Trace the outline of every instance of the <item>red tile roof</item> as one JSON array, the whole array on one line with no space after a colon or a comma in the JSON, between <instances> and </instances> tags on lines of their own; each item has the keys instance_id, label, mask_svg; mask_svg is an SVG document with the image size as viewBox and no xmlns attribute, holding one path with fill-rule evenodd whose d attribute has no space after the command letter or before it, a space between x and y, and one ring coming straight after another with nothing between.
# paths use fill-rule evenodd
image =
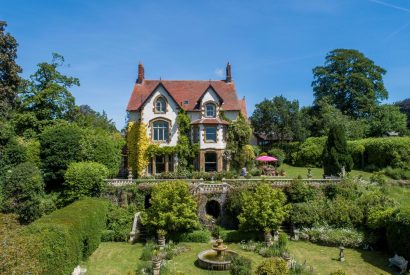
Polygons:
<instances>
[{"instance_id":1,"label":"red tile roof","mask_svg":"<svg viewBox=\"0 0 410 275\"><path fill-rule=\"evenodd\" d=\"M226 121L218 118L205 118L203 119L199 119L192 122L191 124L223 124L227 125L230 123Z\"/></svg>"},{"instance_id":2,"label":"red tile roof","mask_svg":"<svg viewBox=\"0 0 410 275\"><path fill-rule=\"evenodd\" d=\"M211 86L222 99L224 104L222 106L223 110L243 110L242 100L238 100L234 84L233 82L227 82L223 80L213 81L183 80L144 80L141 84L136 83L131 96L127 107L127 111L137 111L147 99L154 91L158 85L162 84L179 106L186 110L191 111L199 110L197 105L198 101L205 91ZM187 105L183 103L187 101Z\"/></svg>"}]
</instances>

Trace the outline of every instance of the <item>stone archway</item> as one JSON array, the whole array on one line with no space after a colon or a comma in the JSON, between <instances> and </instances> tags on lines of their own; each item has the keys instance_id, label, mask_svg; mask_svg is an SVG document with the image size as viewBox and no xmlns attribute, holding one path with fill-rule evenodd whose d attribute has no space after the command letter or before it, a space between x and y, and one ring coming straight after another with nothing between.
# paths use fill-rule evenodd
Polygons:
<instances>
[{"instance_id":1,"label":"stone archway","mask_svg":"<svg viewBox=\"0 0 410 275\"><path fill-rule=\"evenodd\" d=\"M217 219L221 216L222 208L220 204L217 200L208 200L206 204L205 203L205 208L206 214L211 216L216 219Z\"/></svg>"}]
</instances>

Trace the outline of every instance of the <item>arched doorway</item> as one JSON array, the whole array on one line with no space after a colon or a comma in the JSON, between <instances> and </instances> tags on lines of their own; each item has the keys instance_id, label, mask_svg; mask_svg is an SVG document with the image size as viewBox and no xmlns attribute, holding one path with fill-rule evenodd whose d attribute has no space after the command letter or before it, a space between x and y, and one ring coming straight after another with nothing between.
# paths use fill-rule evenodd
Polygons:
<instances>
[{"instance_id":1,"label":"arched doorway","mask_svg":"<svg viewBox=\"0 0 410 275\"><path fill-rule=\"evenodd\" d=\"M216 152L206 152L205 155L205 171L208 172L212 172L217 171L217 156Z\"/></svg>"},{"instance_id":2,"label":"arched doorway","mask_svg":"<svg viewBox=\"0 0 410 275\"><path fill-rule=\"evenodd\" d=\"M207 214L215 218L216 219L220 216L221 212L221 206L219 202L215 200L211 200L207 202L205 207L206 213Z\"/></svg>"}]
</instances>

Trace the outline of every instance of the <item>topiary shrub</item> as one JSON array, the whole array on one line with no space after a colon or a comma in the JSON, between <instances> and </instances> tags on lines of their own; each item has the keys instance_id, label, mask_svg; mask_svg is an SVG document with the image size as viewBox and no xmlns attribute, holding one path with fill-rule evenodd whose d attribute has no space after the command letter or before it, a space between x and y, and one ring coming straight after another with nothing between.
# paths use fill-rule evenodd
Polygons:
<instances>
[{"instance_id":1,"label":"topiary shrub","mask_svg":"<svg viewBox=\"0 0 410 275\"><path fill-rule=\"evenodd\" d=\"M80 162L76 163L71 163L68 168L64 176L65 181L64 184L63 200L67 203L69 203L82 197L96 197L100 195L105 185L106 185L105 180L109 173L108 169L103 165L98 163L92 162Z\"/></svg>"},{"instance_id":2,"label":"topiary shrub","mask_svg":"<svg viewBox=\"0 0 410 275\"><path fill-rule=\"evenodd\" d=\"M241 256L234 256L231 261L231 265L230 274L233 275L252 275L252 261L249 259L245 257Z\"/></svg>"},{"instance_id":3,"label":"topiary shrub","mask_svg":"<svg viewBox=\"0 0 410 275\"><path fill-rule=\"evenodd\" d=\"M3 189L4 200L3 203L3 211L17 213L19 217L20 222L24 223L28 223L42 216L44 212L42 204L42 200L44 197L44 182L40 170L33 164L29 162L25 162L16 166L7 174Z\"/></svg>"},{"instance_id":4,"label":"topiary shrub","mask_svg":"<svg viewBox=\"0 0 410 275\"><path fill-rule=\"evenodd\" d=\"M36 239L38 244L38 250L35 255L42 269L42 274L71 274L72 271L81 261L86 259L98 246L101 240L102 231L105 229L108 206L106 201L100 199L88 198L84 198L37 220L29 225L25 230L25 234Z\"/></svg>"},{"instance_id":5,"label":"topiary shrub","mask_svg":"<svg viewBox=\"0 0 410 275\"><path fill-rule=\"evenodd\" d=\"M343 125L335 125L330 128L327 140L324 147L322 156L324 172L324 175L333 176L337 176L341 173L343 166L346 172L350 172L353 166L353 161L351 156L348 151L347 143L345 135L345 130Z\"/></svg>"},{"instance_id":6,"label":"topiary shrub","mask_svg":"<svg viewBox=\"0 0 410 275\"><path fill-rule=\"evenodd\" d=\"M280 258L274 257L276 258L271 258L263 261L257 268L255 274L258 275L283 275L288 274L288 269L286 261L281 258Z\"/></svg>"},{"instance_id":7,"label":"topiary shrub","mask_svg":"<svg viewBox=\"0 0 410 275\"><path fill-rule=\"evenodd\" d=\"M207 230L195 230L195 231L187 233L178 233L170 235L169 234L169 239L178 242L186 242L203 243L207 243L210 241L211 237L211 232Z\"/></svg>"}]
</instances>

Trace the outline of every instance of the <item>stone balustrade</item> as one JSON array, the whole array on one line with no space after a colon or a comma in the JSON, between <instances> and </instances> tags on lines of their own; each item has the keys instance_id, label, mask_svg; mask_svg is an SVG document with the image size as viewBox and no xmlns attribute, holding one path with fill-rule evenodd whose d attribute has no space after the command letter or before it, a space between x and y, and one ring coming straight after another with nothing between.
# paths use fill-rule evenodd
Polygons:
<instances>
[{"instance_id":1,"label":"stone balustrade","mask_svg":"<svg viewBox=\"0 0 410 275\"><path fill-rule=\"evenodd\" d=\"M195 186L199 184L203 184L201 188L205 188L204 191L217 191L221 190L226 185L234 185L251 184L255 184L259 183L263 181L278 187L282 186L286 186L290 184L294 179L272 178L256 178L254 179L230 179L224 180L220 183L212 182L207 182L203 180L199 179L194 180L194 179L135 179L106 179L107 185L116 186L123 186L135 184L140 183L149 184L153 184L166 181L184 181L191 185ZM303 182L312 185L321 185L331 183L339 183L342 179L302 179ZM204 184L206 184L206 188Z\"/></svg>"}]
</instances>

